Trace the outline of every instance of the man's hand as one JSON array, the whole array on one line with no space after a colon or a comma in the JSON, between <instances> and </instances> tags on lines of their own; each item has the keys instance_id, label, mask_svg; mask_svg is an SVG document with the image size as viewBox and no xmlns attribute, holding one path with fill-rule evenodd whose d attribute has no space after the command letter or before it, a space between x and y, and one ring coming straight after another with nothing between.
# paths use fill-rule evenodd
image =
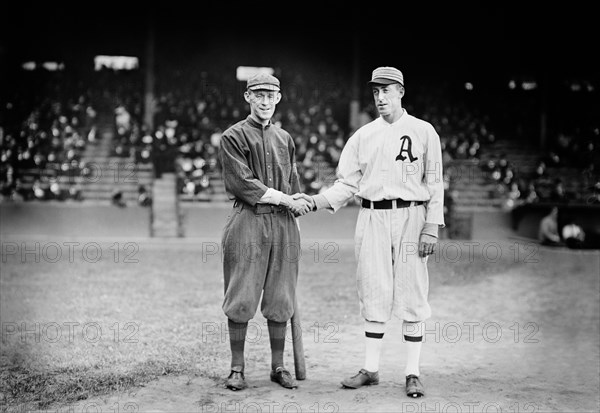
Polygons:
<instances>
[{"instance_id":1,"label":"man's hand","mask_svg":"<svg viewBox=\"0 0 600 413\"><path fill-rule=\"evenodd\" d=\"M314 198L304 193L297 193L291 196L295 200L302 199L309 203L310 205L310 210L311 212L314 208L315 204Z\"/></svg>"},{"instance_id":2,"label":"man's hand","mask_svg":"<svg viewBox=\"0 0 600 413\"><path fill-rule=\"evenodd\" d=\"M421 257L425 257L434 253L436 246L437 242L437 238L433 236L426 234L421 234L420 237L419 246L418 250Z\"/></svg>"},{"instance_id":3,"label":"man's hand","mask_svg":"<svg viewBox=\"0 0 600 413\"><path fill-rule=\"evenodd\" d=\"M283 194L280 203L280 205L287 207L296 217L304 215L311 210L312 204L304 199L294 199L291 195Z\"/></svg>"},{"instance_id":4,"label":"man's hand","mask_svg":"<svg viewBox=\"0 0 600 413\"><path fill-rule=\"evenodd\" d=\"M290 203L289 208L294 214L297 218L297 216L302 216L309 212L312 208L312 203L311 203L304 199L293 199Z\"/></svg>"}]
</instances>

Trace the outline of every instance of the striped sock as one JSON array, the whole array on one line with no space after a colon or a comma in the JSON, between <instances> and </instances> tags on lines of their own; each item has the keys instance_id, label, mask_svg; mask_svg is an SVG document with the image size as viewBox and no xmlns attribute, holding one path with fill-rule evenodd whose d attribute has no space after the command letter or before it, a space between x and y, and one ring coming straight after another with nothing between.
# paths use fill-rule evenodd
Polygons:
<instances>
[{"instance_id":1,"label":"striped sock","mask_svg":"<svg viewBox=\"0 0 600 413\"><path fill-rule=\"evenodd\" d=\"M424 322L411 322L403 321L403 333L407 348L407 358L405 374L407 376L413 374L419 377L420 373L419 364L420 366L420 356L422 344Z\"/></svg>"},{"instance_id":2,"label":"striped sock","mask_svg":"<svg viewBox=\"0 0 600 413\"><path fill-rule=\"evenodd\" d=\"M365 323L365 358L364 369L370 372L376 372L379 370L380 356L382 346L383 338L385 332L386 324L379 322L374 322L366 320Z\"/></svg>"}]
</instances>

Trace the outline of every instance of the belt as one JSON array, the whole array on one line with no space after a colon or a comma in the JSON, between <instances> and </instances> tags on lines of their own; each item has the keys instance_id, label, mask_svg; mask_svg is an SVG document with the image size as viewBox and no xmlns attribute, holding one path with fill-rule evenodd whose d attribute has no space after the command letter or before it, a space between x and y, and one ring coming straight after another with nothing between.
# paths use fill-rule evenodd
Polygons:
<instances>
[{"instance_id":1,"label":"belt","mask_svg":"<svg viewBox=\"0 0 600 413\"><path fill-rule=\"evenodd\" d=\"M415 206L425 204L425 201L407 201L400 199L391 200L371 201L363 198L362 203L362 207L372 209L393 209L394 205L398 208L402 208Z\"/></svg>"},{"instance_id":2,"label":"belt","mask_svg":"<svg viewBox=\"0 0 600 413\"><path fill-rule=\"evenodd\" d=\"M277 205L267 204L258 203L253 206L239 200L235 200L233 207L235 208L239 206L243 209L247 209L252 211L256 214L271 214L282 213L286 214L290 211L286 207Z\"/></svg>"}]
</instances>

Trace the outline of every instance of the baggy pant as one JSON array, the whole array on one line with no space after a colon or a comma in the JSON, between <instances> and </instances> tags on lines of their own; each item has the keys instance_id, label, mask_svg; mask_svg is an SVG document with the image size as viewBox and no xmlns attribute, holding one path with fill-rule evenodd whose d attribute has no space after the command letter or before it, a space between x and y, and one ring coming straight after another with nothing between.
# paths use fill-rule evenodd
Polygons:
<instances>
[{"instance_id":1,"label":"baggy pant","mask_svg":"<svg viewBox=\"0 0 600 413\"><path fill-rule=\"evenodd\" d=\"M278 322L287 322L294 313L294 300L301 254L300 236L296 219L287 208L257 203L255 207L236 201L224 228L222 238L224 284L224 299L222 307L226 316L234 322L242 323L247 322L254 317L262 294L261 312L266 319Z\"/></svg>"},{"instance_id":2,"label":"baggy pant","mask_svg":"<svg viewBox=\"0 0 600 413\"><path fill-rule=\"evenodd\" d=\"M431 309L428 302L429 282L427 263L428 257L419 257L418 252L419 237L425 223L425 205L405 208L380 210L363 208L359 211L355 234L355 254L357 262L357 284L361 314L367 321L388 322L394 314L398 319L409 321L423 321L431 317Z\"/></svg>"}]
</instances>

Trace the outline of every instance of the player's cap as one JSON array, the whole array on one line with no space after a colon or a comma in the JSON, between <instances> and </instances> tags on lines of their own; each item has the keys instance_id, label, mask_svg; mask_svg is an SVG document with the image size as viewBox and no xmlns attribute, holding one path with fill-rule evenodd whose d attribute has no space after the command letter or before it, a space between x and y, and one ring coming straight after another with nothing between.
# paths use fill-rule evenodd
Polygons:
<instances>
[{"instance_id":1,"label":"player's cap","mask_svg":"<svg viewBox=\"0 0 600 413\"><path fill-rule=\"evenodd\" d=\"M393 67L379 67L372 71L372 78L368 83L372 85L376 85L377 84L382 85L386 85L394 83L398 83L404 86L403 75L401 71Z\"/></svg>"},{"instance_id":2,"label":"player's cap","mask_svg":"<svg viewBox=\"0 0 600 413\"><path fill-rule=\"evenodd\" d=\"M247 90L261 90L280 91L280 84L279 80L275 77L269 74L265 73L260 73L248 79L247 84Z\"/></svg>"}]
</instances>

